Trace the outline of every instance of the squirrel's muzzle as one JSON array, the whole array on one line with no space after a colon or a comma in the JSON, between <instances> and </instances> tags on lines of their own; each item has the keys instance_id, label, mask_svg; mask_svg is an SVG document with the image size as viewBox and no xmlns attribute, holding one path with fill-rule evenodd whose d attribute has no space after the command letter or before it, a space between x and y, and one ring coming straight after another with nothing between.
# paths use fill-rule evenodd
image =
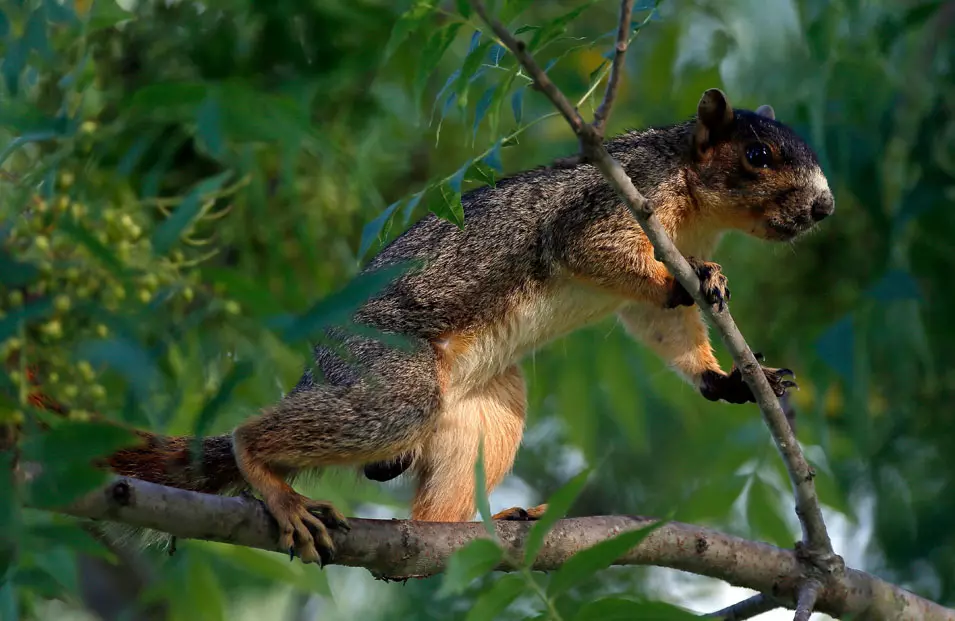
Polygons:
<instances>
[{"instance_id":1,"label":"squirrel's muzzle","mask_svg":"<svg viewBox=\"0 0 955 621\"><path fill-rule=\"evenodd\" d=\"M816 198L811 205L811 216L814 221L818 222L826 218L834 212L834 199L831 192L825 192Z\"/></svg>"}]
</instances>

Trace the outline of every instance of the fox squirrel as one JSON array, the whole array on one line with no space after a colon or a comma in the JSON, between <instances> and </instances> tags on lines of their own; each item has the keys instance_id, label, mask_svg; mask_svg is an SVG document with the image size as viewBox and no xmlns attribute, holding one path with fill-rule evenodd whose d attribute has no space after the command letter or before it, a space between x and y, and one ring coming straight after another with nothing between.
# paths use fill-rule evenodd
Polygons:
<instances>
[{"instance_id":1,"label":"fox squirrel","mask_svg":"<svg viewBox=\"0 0 955 621\"><path fill-rule=\"evenodd\" d=\"M331 465L361 466L369 479L388 480L411 468L418 480L411 519L431 521L467 521L476 511L472 472L483 433L487 492L498 485L511 468L522 437L526 403L524 378L518 364L521 357L562 334L616 313L630 334L646 343L708 399L739 403L754 401L738 370L724 373L713 353L704 322L690 295L656 258L646 235L593 165L578 162L522 172L462 196L466 225L463 229L429 214L382 250L366 268L367 272L412 259L422 262L358 309L354 322L406 337L413 346L398 349L368 337L335 330L330 333L349 356L320 345L313 354L324 381L317 381L310 369L284 398L228 435L204 438L201 460L191 461L189 438L163 438L141 432L142 444L112 454L107 464L114 472L171 486L210 493L244 487L258 492L280 528L280 545L307 562L327 562L335 552L327 528L348 528L347 521L331 504L301 496L286 481L296 473ZM626 133L607 142L607 147L654 206L659 219L699 275L706 300L722 306L731 295L719 265L702 259L711 255L723 231L738 230L763 239L789 241L833 212L834 200L814 152L765 105L754 111L734 110L720 89L706 90L693 119L670 126ZM762 368L778 396L794 385L789 369ZM529 510L515 508L496 514L496 519L536 519L544 506Z\"/></svg>"}]
</instances>

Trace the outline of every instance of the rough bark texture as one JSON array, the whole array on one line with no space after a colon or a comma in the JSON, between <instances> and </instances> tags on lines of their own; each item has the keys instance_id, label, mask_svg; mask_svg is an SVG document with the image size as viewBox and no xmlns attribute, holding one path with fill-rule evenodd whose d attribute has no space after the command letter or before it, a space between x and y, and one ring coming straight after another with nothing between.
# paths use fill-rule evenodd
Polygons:
<instances>
[{"instance_id":1,"label":"rough bark texture","mask_svg":"<svg viewBox=\"0 0 955 621\"><path fill-rule=\"evenodd\" d=\"M175 489L122 477L103 489L76 502L64 512L79 517L120 522L128 525L159 530L179 537L222 542L278 552L276 526L260 502L239 497L223 497ZM804 581L804 565L795 552L721 533L712 529L671 521L653 532L645 541L617 560L617 565L651 565L674 568L723 580L731 584L767 593L792 606ZM338 551L334 564L363 567L379 576L401 578L430 576L441 572L451 554L475 538L489 536L481 523L433 523L402 520L371 520L352 518L349 534L332 533ZM955 620L955 612L861 571L846 569L845 573L819 588L815 610L837 616L852 613L854 619L912 621ZM656 520L637 516L599 516L560 520L548 534L533 569L544 571L557 569L574 554L622 532L646 526ZM512 558L522 558L530 522L496 522L497 535ZM502 565L501 572L512 569Z\"/></svg>"}]
</instances>

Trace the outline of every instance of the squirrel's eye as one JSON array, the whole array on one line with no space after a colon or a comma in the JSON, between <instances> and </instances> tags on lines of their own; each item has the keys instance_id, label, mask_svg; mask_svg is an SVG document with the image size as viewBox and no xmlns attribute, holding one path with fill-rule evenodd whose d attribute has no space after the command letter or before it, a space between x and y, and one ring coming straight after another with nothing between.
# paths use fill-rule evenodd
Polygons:
<instances>
[{"instance_id":1,"label":"squirrel's eye","mask_svg":"<svg viewBox=\"0 0 955 621\"><path fill-rule=\"evenodd\" d=\"M746 147L745 155L748 163L755 168L768 168L772 165L773 157L770 149L765 143L755 143Z\"/></svg>"}]
</instances>

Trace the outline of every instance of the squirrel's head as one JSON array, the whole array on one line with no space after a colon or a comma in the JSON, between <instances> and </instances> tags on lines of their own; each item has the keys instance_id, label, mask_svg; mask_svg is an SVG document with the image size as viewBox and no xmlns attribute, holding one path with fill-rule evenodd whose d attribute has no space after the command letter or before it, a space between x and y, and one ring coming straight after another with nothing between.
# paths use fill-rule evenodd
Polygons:
<instances>
[{"instance_id":1,"label":"squirrel's head","mask_svg":"<svg viewBox=\"0 0 955 621\"><path fill-rule=\"evenodd\" d=\"M775 120L774 110L766 104L754 111L734 110L720 89L709 89L703 95L698 106L697 117L690 134L692 162L686 175L689 189L702 208L712 214L724 225L765 239L791 240L834 212L834 199L814 152L793 130Z\"/></svg>"}]
</instances>

